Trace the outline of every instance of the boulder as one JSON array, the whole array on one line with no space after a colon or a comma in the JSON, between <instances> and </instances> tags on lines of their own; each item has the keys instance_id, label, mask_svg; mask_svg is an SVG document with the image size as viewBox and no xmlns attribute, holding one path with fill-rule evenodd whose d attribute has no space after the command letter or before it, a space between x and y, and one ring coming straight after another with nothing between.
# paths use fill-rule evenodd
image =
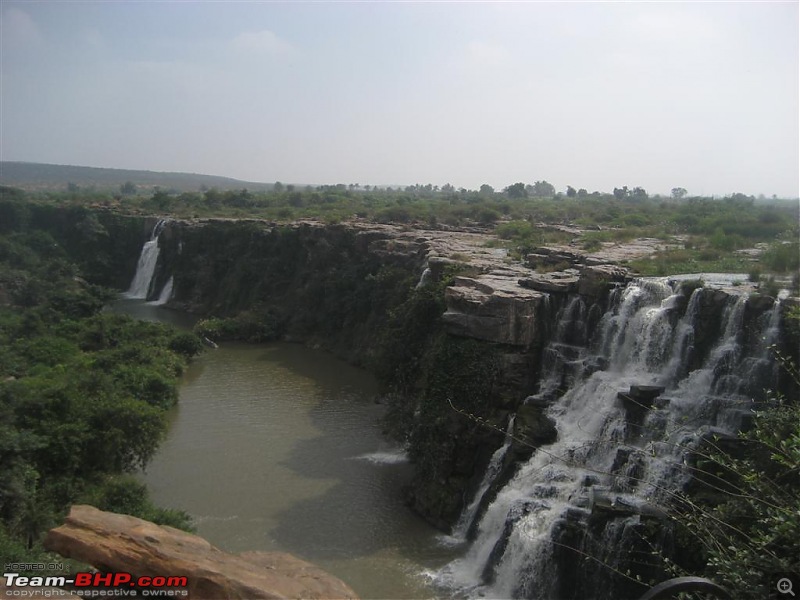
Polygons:
<instances>
[{"instance_id":1,"label":"boulder","mask_svg":"<svg viewBox=\"0 0 800 600\"><path fill-rule=\"evenodd\" d=\"M101 511L91 506L77 505L72 507L64 525L49 531L43 544L47 550L91 564L99 570L109 572L127 572L134 576L187 576L189 597L194 599L247 598L357 598L355 592L339 579L311 564L286 553L270 552L246 552L238 555L225 552L215 547L203 538L166 526L162 526L130 516Z\"/></svg>"}]
</instances>

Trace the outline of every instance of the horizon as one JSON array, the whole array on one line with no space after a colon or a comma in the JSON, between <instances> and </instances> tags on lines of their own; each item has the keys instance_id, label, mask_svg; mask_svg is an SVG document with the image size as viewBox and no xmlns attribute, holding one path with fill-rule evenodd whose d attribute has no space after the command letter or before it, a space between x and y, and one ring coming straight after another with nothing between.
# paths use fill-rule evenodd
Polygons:
<instances>
[{"instance_id":1,"label":"horizon","mask_svg":"<svg viewBox=\"0 0 800 600\"><path fill-rule=\"evenodd\" d=\"M403 192L407 187L432 185L436 188L440 188L444 185L431 182L408 184L353 184L342 181L336 182L312 184L304 182L280 181L250 181L219 174L179 171L165 171L150 169L132 169L116 167L100 167L85 165L42 163L30 161L1 160L0 164L7 163L13 163L57 167L119 171L135 173L152 173L156 175L169 175L209 177L229 180L238 184L249 184L259 186L270 186L278 184L300 188L309 187L315 188L332 187L339 185L358 185L354 191L369 191L365 186L374 191L390 191ZM775 194L768 196L762 193L757 195L745 195L761 201L785 201L800 200L800 196L780 196ZM714 200L726 198L743 192L733 192L721 195L712 194L705 196L697 194L692 194L687 192L684 198L704 197ZM577 196L578 200L598 194L602 196L613 196L613 190L587 190L587 196ZM659 198L671 197L671 193L651 192L647 189L648 197ZM506 188L518 182L514 182L502 187L494 189L494 193L501 194L506 193ZM566 196L565 191L557 189L555 196ZM468 192L478 192L479 188L463 188ZM98 183L92 182L89 189L95 188ZM62 184L75 183L65 179ZM535 182L523 182L527 186ZM157 189L160 184L151 184ZM459 186L454 186L456 191L460 190ZM269 190L261 190L256 193L262 193ZM146 184L138 183L140 188ZM7 185L0 181L0 186ZM442 189L434 189L438 193Z\"/></svg>"},{"instance_id":2,"label":"horizon","mask_svg":"<svg viewBox=\"0 0 800 600\"><path fill-rule=\"evenodd\" d=\"M651 195L669 195L672 188L684 187L690 196L800 196L798 3L392 3L70 3L5 1L2 5L0 155L3 161L216 175L254 183L284 182L299 185L361 184L375 186L446 185L474 190L487 183L498 191L517 182L549 181L561 193L569 186L608 193L616 187L642 187Z\"/></svg>"}]
</instances>

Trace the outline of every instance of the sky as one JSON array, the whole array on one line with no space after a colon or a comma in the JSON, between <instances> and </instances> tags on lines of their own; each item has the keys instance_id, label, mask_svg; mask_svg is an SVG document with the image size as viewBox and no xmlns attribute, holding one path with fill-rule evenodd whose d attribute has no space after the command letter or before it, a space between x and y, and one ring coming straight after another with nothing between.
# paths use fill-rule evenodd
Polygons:
<instances>
[{"instance_id":1,"label":"sky","mask_svg":"<svg viewBox=\"0 0 800 600\"><path fill-rule=\"evenodd\" d=\"M213 174L260 182L381 185L445 184L474 189L485 183L499 190L515 182L549 181L561 192L568 186L608 192L625 185L663 194L682 186L692 195L762 194L796 198L799 194L798 1L783 2L138 2L0 1L0 156L2 160Z\"/></svg>"}]
</instances>

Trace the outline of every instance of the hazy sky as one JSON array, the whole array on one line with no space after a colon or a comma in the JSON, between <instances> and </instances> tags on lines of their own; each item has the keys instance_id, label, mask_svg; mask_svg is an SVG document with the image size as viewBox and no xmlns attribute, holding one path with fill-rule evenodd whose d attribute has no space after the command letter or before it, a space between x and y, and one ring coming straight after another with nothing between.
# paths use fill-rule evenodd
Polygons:
<instances>
[{"instance_id":1,"label":"hazy sky","mask_svg":"<svg viewBox=\"0 0 800 600\"><path fill-rule=\"evenodd\" d=\"M526 3L252 2L46 2L1 0L2 36L1 159L93 166L206 173L266 182L393 184L434 183L476 188L485 182L499 189L518 181L548 180L562 191L568 186L605 191L628 184L662 194L679 185L693 194L759 193L798 196L798 2L630 3L530 2Z\"/></svg>"}]
</instances>

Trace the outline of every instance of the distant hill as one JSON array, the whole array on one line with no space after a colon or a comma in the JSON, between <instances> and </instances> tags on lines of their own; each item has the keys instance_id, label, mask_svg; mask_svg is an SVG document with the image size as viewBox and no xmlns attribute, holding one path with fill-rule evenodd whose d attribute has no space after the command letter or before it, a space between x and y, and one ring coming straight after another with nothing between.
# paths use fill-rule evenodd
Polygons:
<instances>
[{"instance_id":1,"label":"distant hill","mask_svg":"<svg viewBox=\"0 0 800 600\"><path fill-rule=\"evenodd\" d=\"M0 185L15 187L31 191L65 191L70 183L85 189L93 189L99 191L119 192L121 185L131 181L140 191L149 190L158 187L166 191L197 191L203 188L226 190L247 188L252 191L270 190L274 185L270 183L248 182L225 177L200 174L103 168L6 161L0 161Z\"/></svg>"}]
</instances>

